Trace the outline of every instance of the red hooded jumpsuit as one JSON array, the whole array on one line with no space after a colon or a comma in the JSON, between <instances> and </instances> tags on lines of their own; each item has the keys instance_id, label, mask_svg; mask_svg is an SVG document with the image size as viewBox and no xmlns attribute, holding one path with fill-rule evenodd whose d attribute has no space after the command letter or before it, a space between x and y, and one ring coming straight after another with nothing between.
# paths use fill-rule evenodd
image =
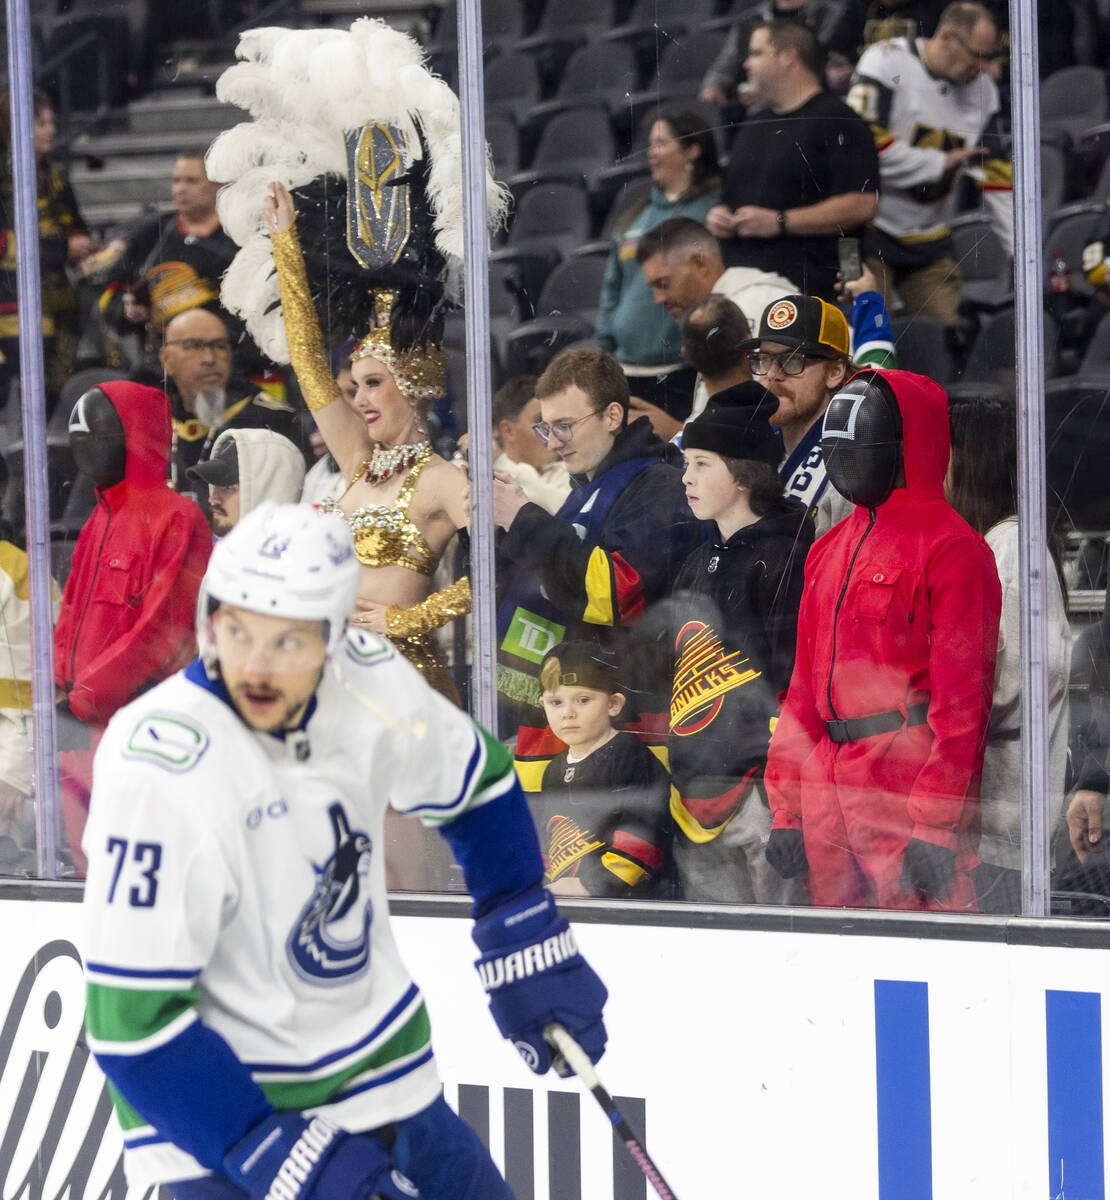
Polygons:
<instances>
[{"instance_id":1,"label":"red hooded jumpsuit","mask_svg":"<svg viewBox=\"0 0 1110 1200\"><path fill-rule=\"evenodd\" d=\"M895 391L902 416L906 484L875 510L858 507L814 544L806 563L795 668L769 753L765 782L776 828L803 830L813 902L820 905L975 910L974 890L967 872L977 864L978 786L991 706L1001 595L993 556L985 541L944 501L944 479L949 458L947 397L934 381L903 371L881 371ZM956 851L956 881L950 897L927 902L900 889L904 850L911 837ZM928 703L927 722L839 744L828 738L825 720L862 718Z\"/></svg>"},{"instance_id":2,"label":"red hooded jumpsuit","mask_svg":"<svg viewBox=\"0 0 1110 1200\"><path fill-rule=\"evenodd\" d=\"M199 506L168 488L166 477L171 441L170 405L164 392L124 380L101 384L121 419L126 441L125 475L120 483L97 492L97 506L79 534L63 596L54 638L56 684L66 693L72 715L97 728L90 751L71 751L62 755L62 776L71 835L75 804L87 810L92 755L101 729L112 715L138 692L185 666L195 651L196 599L211 548L211 534ZM76 854L79 839L70 838Z\"/></svg>"}]
</instances>

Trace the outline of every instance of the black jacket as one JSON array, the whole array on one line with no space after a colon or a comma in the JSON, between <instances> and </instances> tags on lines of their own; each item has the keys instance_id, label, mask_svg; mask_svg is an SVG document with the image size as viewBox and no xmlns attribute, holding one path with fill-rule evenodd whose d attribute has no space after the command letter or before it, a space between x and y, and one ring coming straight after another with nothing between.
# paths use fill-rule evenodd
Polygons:
<instances>
[{"instance_id":1,"label":"black jacket","mask_svg":"<svg viewBox=\"0 0 1110 1200\"><path fill-rule=\"evenodd\" d=\"M706 543L689 556L676 578L670 618L674 673L671 704L670 766L678 796L671 808L681 829L694 841L710 841L732 818L765 763L772 724L793 670L805 560L814 532L802 506L791 500L786 511L764 517L726 540Z\"/></svg>"}]
</instances>

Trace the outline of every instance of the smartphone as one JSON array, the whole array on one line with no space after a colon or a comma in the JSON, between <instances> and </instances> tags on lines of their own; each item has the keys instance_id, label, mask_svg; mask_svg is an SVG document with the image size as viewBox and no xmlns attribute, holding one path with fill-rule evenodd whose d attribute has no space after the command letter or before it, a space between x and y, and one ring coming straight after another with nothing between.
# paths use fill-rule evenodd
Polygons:
<instances>
[{"instance_id":1,"label":"smartphone","mask_svg":"<svg viewBox=\"0 0 1110 1200\"><path fill-rule=\"evenodd\" d=\"M839 270L845 282L857 280L862 275L862 262L859 238L854 237L840 237L838 241Z\"/></svg>"}]
</instances>

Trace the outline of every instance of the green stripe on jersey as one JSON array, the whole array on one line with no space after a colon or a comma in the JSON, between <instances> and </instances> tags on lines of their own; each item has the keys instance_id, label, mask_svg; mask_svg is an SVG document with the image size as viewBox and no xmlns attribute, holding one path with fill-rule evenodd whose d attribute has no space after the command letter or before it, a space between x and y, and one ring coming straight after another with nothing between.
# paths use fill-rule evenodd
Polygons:
<instances>
[{"instance_id":1,"label":"green stripe on jersey","mask_svg":"<svg viewBox=\"0 0 1110 1200\"><path fill-rule=\"evenodd\" d=\"M473 795L479 796L492 785L502 780L513 772L513 761L511 753L505 744L493 736L481 726L477 726L478 733L485 747L486 757L485 767L475 785Z\"/></svg>"},{"instance_id":2,"label":"green stripe on jersey","mask_svg":"<svg viewBox=\"0 0 1110 1200\"><path fill-rule=\"evenodd\" d=\"M313 1080L268 1082L264 1076L256 1079L270 1103L280 1110L299 1110L326 1103L351 1082L364 1073L384 1068L401 1059L413 1054L430 1044L430 1023L423 1001L404 1025L387 1040L372 1052L335 1074Z\"/></svg>"},{"instance_id":3,"label":"green stripe on jersey","mask_svg":"<svg viewBox=\"0 0 1110 1200\"><path fill-rule=\"evenodd\" d=\"M121 1129L125 1132L149 1125L148 1121L144 1118L125 1100L112 1083L108 1082L107 1086L110 1098L115 1110Z\"/></svg>"},{"instance_id":4,"label":"green stripe on jersey","mask_svg":"<svg viewBox=\"0 0 1110 1200\"><path fill-rule=\"evenodd\" d=\"M138 1041L153 1035L196 1005L200 997L199 986L176 990L144 990L115 987L89 982L87 986L86 1027L90 1036L99 1041L123 1043Z\"/></svg>"},{"instance_id":5,"label":"green stripe on jersey","mask_svg":"<svg viewBox=\"0 0 1110 1200\"><path fill-rule=\"evenodd\" d=\"M485 760L481 771L474 780L468 796L461 807L447 815L425 812L420 813L421 820L427 827L436 828L456 820L462 813L475 806L476 801L481 802L484 792L513 774L514 769L512 756L505 744L495 738L482 727L476 724L475 728L484 750Z\"/></svg>"}]
</instances>

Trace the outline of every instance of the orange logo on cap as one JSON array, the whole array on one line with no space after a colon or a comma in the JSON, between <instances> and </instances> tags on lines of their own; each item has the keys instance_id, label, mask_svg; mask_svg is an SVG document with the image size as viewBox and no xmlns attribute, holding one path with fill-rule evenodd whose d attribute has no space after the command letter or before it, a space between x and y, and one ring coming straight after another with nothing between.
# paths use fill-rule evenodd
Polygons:
<instances>
[{"instance_id":1,"label":"orange logo on cap","mask_svg":"<svg viewBox=\"0 0 1110 1200\"><path fill-rule=\"evenodd\" d=\"M783 300L773 306L767 316L767 327L776 330L780 330L794 323L798 315L796 307L791 301Z\"/></svg>"}]
</instances>

